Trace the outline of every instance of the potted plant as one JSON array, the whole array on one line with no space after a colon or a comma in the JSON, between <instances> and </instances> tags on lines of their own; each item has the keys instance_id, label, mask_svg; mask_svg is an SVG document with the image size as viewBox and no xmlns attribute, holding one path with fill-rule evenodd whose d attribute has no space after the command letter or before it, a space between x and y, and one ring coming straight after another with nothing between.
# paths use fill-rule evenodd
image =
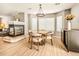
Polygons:
<instances>
[{"instance_id":1,"label":"potted plant","mask_svg":"<svg viewBox=\"0 0 79 59\"><path fill-rule=\"evenodd\" d=\"M68 23L67 29L70 30L71 30L71 20L73 20L74 16L75 15L69 14L65 16L65 18L68 22L67 25Z\"/></svg>"},{"instance_id":2,"label":"potted plant","mask_svg":"<svg viewBox=\"0 0 79 59\"><path fill-rule=\"evenodd\" d=\"M0 31L1 31L5 28L5 24L1 23L0 26Z\"/></svg>"}]
</instances>

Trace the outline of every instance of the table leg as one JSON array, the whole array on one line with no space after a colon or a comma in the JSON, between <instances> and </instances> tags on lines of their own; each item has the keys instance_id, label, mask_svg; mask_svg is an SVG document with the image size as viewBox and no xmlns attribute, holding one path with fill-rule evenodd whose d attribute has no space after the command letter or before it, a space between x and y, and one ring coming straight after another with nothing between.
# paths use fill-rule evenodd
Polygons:
<instances>
[{"instance_id":1,"label":"table leg","mask_svg":"<svg viewBox=\"0 0 79 59\"><path fill-rule=\"evenodd\" d=\"M38 47L37 51L39 51L39 39L37 39L38 41Z\"/></svg>"},{"instance_id":2,"label":"table leg","mask_svg":"<svg viewBox=\"0 0 79 59\"><path fill-rule=\"evenodd\" d=\"M32 49L32 46L33 42L31 37L30 40L31 38L30 46L31 44L31 48L29 49Z\"/></svg>"},{"instance_id":3,"label":"table leg","mask_svg":"<svg viewBox=\"0 0 79 59\"><path fill-rule=\"evenodd\" d=\"M29 44L30 42L30 36L28 42Z\"/></svg>"},{"instance_id":4,"label":"table leg","mask_svg":"<svg viewBox=\"0 0 79 59\"><path fill-rule=\"evenodd\" d=\"M52 34L51 37L51 45L53 45L52 38Z\"/></svg>"},{"instance_id":5,"label":"table leg","mask_svg":"<svg viewBox=\"0 0 79 59\"><path fill-rule=\"evenodd\" d=\"M53 45L52 38L51 40L51 45Z\"/></svg>"},{"instance_id":6,"label":"table leg","mask_svg":"<svg viewBox=\"0 0 79 59\"><path fill-rule=\"evenodd\" d=\"M45 45L47 37L45 35L43 40L44 44Z\"/></svg>"}]
</instances>

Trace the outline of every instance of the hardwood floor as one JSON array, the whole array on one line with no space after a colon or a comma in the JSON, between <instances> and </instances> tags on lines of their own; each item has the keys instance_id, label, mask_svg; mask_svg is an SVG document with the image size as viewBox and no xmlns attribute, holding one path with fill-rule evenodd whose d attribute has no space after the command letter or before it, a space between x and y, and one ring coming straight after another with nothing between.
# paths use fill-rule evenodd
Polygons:
<instances>
[{"instance_id":1,"label":"hardwood floor","mask_svg":"<svg viewBox=\"0 0 79 59\"><path fill-rule=\"evenodd\" d=\"M53 42L53 46L51 45L50 40L47 41L45 45L39 47L39 51L36 50L37 46L34 45L32 50L31 48L30 50L30 46L27 40L28 40L28 38L15 43L11 43L5 42L1 39L0 40L0 55L3 56L68 56L75 55L79 55L79 51L77 54L77 52L73 52L71 51L67 52L66 49L59 38L55 37L54 36Z\"/></svg>"}]
</instances>

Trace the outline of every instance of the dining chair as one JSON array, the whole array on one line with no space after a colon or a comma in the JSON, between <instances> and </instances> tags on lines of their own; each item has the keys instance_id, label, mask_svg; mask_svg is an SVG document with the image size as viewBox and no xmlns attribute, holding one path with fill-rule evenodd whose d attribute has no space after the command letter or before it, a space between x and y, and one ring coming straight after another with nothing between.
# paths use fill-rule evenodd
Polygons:
<instances>
[{"instance_id":1,"label":"dining chair","mask_svg":"<svg viewBox=\"0 0 79 59\"><path fill-rule=\"evenodd\" d=\"M52 32L48 32L47 35L47 39L50 39L51 43L51 45L53 45L53 41L52 41L54 33Z\"/></svg>"},{"instance_id":2,"label":"dining chair","mask_svg":"<svg viewBox=\"0 0 79 59\"><path fill-rule=\"evenodd\" d=\"M41 35L42 34L36 34L36 36L32 35L32 39L34 44L37 45L38 49L36 50L39 50L39 46L42 40Z\"/></svg>"},{"instance_id":3,"label":"dining chair","mask_svg":"<svg viewBox=\"0 0 79 59\"><path fill-rule=\"evenodd\" d=\"M41 34L37 33L29 32L29 35L30 47L31 45L30 49L32 49L33 44L37 45L38 49L36 50L39 50L39 46L41 41L42 41Z\"/></svg>"}]
</instances>

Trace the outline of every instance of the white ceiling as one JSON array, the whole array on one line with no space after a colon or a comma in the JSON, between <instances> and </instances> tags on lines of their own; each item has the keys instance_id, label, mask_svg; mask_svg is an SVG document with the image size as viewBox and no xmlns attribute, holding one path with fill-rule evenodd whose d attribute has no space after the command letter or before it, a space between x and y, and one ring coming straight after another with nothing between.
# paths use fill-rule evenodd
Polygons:
<instances>
[{"instance_id":1,"label":"white ceiling","mask_svg":"<svg viewBox=\"0 0 79 59\"><path fill-rule=\"evenodd\" d=\"M7 14L12 14L16 12L27 12L30 13L28 12L33 13L37 13L39 8L39 4L35 3L0 3L0 14L9 15ZM65 9L67 9L72 7L76 4L74 3L62 3L58 5L55 5L55 3L42 3L42 6L44 13L53 13L61 11ZM31 8L31 10L28 9Z\"/></svg>"}]
</instances>

